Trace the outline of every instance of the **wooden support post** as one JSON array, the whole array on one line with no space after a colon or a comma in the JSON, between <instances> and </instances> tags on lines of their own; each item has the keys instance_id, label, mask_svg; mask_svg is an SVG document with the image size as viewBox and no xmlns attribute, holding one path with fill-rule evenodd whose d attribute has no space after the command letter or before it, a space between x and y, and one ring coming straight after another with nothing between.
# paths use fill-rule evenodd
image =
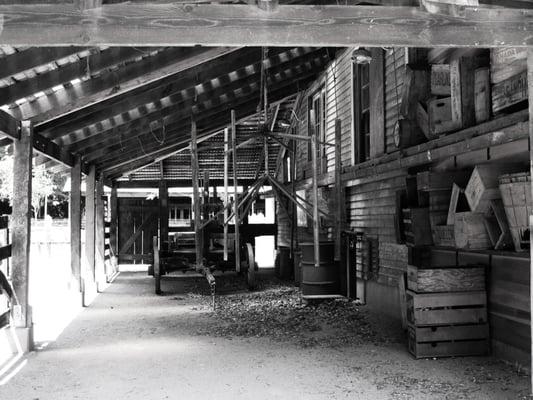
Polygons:
<instances>
[{"instance_id":1,"label":"wooden support post","mask_svg":"<svg viewBox=\"0 0 533 400\"><path fill-rule=\"evenodd\" d=\"M528 85L529 107L529 132L530 154L530 174L533 174L533 151L530 146L533 142L533 72L533 47L528 47L528 57L527 61L528 69ZM530 269L530 304L532 311L533 309L533 248L530 251L530 263L532 263ZM533 239L533 215L529 215L530 235L530 243ZM531 324L531 354L533 354L533 324ZM531 375L531 382L530 393L533 394L533 373ZM530 368L533 372L533 358L532 357ZM533 184L531 190L533 196Z\"/></svg>"},{"instance_id":2,"label":"wooden support post","mask_svg":"<svg viewBox=\"0 0 533 400\"><path fill-rule=\"evenodd\" d=\"M202 200L202 232L201 230L202 237L201 241L202 249L202 259L207 258L208 253L209 249L209 241L208 230L204 228L209 222L210 217L209 214L209 171L204 171L204 176L203 180L204 186L202 193L203 193Z\"/></svg>"},{"instance_id":3,"label":"wooden support post","mask_svg":"<svg viewBox=\"0 0 533 400\"><path fill-rule=\"evenodd\" d=\"M291 189L291 193L294 199L296 195L296 141L292 140L289 142L291 147L290 156L290 169ZM291 237L290 235L291 243L291 258L295 259L294 258L294 251L296 235L296 221L297 207L295 203L289 200L291 215L290 214L291 228Z\"/></svg>"},{"instance_id":4,"label":"wooden support post","mask_svg":"<svg viewBox=\"0 0 533 400\"><path fill-rule=\"evenodd\" d=\"M71 169L71 186L69 206L70 238L71 236L71 271L74 290L81 291L81 210L81 159L78 157L74 165Z\"/></svg>"},{"instance_id":5,"label":"wooden support post","mask_svg":"<svg viewBox=\"0 0 533 400\"><path fill-rule=\"evenodd\" d=\"M96 175L95 166L91 164L86 180L85 205L85 257L82 272L82 282L83 304L86 307L90 302L93 295L95 280L95 197Z\"/></svg>"},{"instance_id":6,"label":"wooden support post","mask_svg":"<svg viewBox=\"0 0 533 400\"><path fill-rule=\"evenodd\" d=\"M97 293L102 291L104 282L106 282L105 259L105 231L104 198L104 178L101 174L96 182L95 195L95 272Z\"/></svg>"},{"instance_id":7,"label":"wooden support post","mask_svg":"<svg viewBox=\"0 0 533 400\"><path fill-rule=\"evenodd\" d=\"M110 248L111 264L113 268L113 274L117 273L118 263L118 201L117 184L114 180L111 188L110 205L110 218L111 216L110 225Z\"/></svg>"},{"instance_id":8,"label":"wooden support post","mask_svg":"<svg viewBox=\"0 0 533 400\"><path fill-rule=\"evenodd\" d=\"M225 127L224 132L224 196L223 200L224 210L223 216L224 224L224 237L223 241L224 251L224 261L228 261L228 225L227 221L228 215L228 184L229 162L229 129Z\"/></svg>"},{"instance_id":9,"label":"wooden support post","mask_svg":"<svg viewBox=\"0 0 533 400\"><path fill-rule=\"evenodd\" d=\"M197 139L196 123L193 119L191 127L191 153L192 175L193 197L194 221L194 227L196 243L195 247L196 251L196 270L200 272L203 268L202 250L203 248L202 240L201 219L201 212L199 191L198 178L198 168L199 170L198 162Z\"/></svg>"},{"instance_id":10,"label":"wooden support post","mask_svg":"<svg viewBox=\"0 0 533 400\"><path fill-rule=\"evenodd\" d=\"M234 231L235 245L235 249L234 256L235 254L236 271L240 273L240 238L239 225L240 227L238 191L237 154L236 143L237 145L236 119L235 110L231 110L231 135L232 153L233 173L234 195L234 213L235 227Z\"/></svg>"},{"instance_id":11,"label":"wooden support post","mask_svg":"<svg viewBox=\"0 0 533 400\"><path fill-rule=\"evenodd\" d=\"M31 336L32 324L31 308L29 302L29 273L31 218L32 176L32 142L33 128L30 121L22 121L20 139L13 142L13 153L14 157L13 170L13 191L12 212L10 225L12 236L12 271L13 287L19 302L14 308L14 316L15 325L25 337L22 344L25 351L32 348L32 340Z\"/></svg>"},{"instance_id":12,"label":"wooden support post","mask_svg":"<svg viewBox=\"0 0 533 400\"><path fill-rule=\"evenodd\" d=\"M315 119L314 110L310 110L311 128L311 142L312 164L312 181L313 203L313 239L314 245L315 267L319 267L320 263L319 234L320 225L319 224L318 199L318 171L317 148L317 133L314 128L315 124Z\"/></svg>"},{"instance_id":13,"label":"wooden support post","mask_svg":"<svg viewBox=\"0 0 533 400\"><path fill-rule=\"evenodd\" d=\"M159 227L160 249L164 250L168 249L169 235L169 221L168 198L168 183L164 180L159 180Z\"/></svg>"},{"instance_id":14,"label":"wooden support post","mask_svg":"<svg viewBox=\"0 0 533 400\"><path fill-rule=\"evenodd\" d=\"M344 192L342 180L341 178L342 174L341 151L341 120L336 118L335 123L335 191L336 195L335 202L336 200L335 219L335 261L341 261L341 237L344 219Z\"/></svg>"}]
</instances>

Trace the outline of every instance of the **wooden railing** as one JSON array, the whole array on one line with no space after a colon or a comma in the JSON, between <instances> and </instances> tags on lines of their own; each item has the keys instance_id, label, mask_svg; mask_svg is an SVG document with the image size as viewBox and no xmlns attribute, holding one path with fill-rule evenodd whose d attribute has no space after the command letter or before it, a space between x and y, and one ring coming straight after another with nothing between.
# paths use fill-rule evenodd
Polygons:
<instances>
[{"instance_id":1,"label":"wooden railing","mask_svg":"<svg viewBox=\"0 0 533 400\"><path fill-rule=\"evenodd\" d=\"M16 297L11 285L10 278L11 274L10 265L10 259L12 250L12 246L9 242L9 220L8 216L1 216L0 219L0 329L9 324L11 308L16 302Z\"/></svg>"}]
</instances>

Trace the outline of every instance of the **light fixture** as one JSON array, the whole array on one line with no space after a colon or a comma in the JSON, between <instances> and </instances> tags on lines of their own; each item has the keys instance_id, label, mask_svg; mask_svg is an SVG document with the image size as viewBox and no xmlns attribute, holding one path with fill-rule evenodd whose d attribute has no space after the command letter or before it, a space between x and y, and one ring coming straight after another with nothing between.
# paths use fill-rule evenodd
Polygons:
<instances>
[{"instance_id":1,"label":"light fixture","mask_svg":"<svg viewBox=\"0 0 533 400\"><path fill-rule=\"evenodd\" d=\"M368 50L361 48L357 48L359 49L354 50L352 54L352 61L356 64L369 64L373 58Z\"/></svg>"}]
</instances>

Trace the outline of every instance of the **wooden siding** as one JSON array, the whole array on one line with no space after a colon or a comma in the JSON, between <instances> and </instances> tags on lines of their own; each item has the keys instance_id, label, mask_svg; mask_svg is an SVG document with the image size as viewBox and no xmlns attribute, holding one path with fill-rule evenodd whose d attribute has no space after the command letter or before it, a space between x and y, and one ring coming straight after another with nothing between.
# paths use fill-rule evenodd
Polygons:
<instances>
[{"instance_id":1,"label":"wooden siding","mask_svg":"<svg viewBox=\"0 0 533 400\"><path fill-rule=\"evenodd\" d=\"M402 94L405 71L406 53L404 48L395 48L386 52L385 59L385 130L386 134L385 149L387 153L394 152L398 150L394 143L393 133L395 124L398 119L399 112L399 104Z\"/></svg>"},{"instance_id":2,"label":"wooden siding","mask_svg":"<svg viewBox=\"0 0 533 400\"><path fill-rule=\"evenodd\" d=\"M346 193L346 205L348 212L347 217L350 228L376 238L381 242L396 243L395 223L396 213L396 191L405 189L405 183L406 171L401 169L391 172L373 176L355 181L348 182Z\"/></svg>"}]
</instances>

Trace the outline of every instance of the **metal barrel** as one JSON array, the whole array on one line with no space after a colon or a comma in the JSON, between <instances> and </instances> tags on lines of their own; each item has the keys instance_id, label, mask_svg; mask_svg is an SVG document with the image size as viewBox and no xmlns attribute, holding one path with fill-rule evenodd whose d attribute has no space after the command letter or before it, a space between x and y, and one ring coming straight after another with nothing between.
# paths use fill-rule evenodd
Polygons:
<instances>
[{"instance_id":1,"label":"metal barrel","mask_svg":"<svg viewBox=\"0 0 533 400\"><path fill-rule=\"evenodd\" d=\"M300 246L302 250L301 275L301 288L303 296L322 296L335 295L339 294L339 273L338 268L334 261L334 242L330 241L320 242L320 258L319 267L315 266L314 257L314 247L313 243L301 243Z\"/></svg>"}]
</instances>

